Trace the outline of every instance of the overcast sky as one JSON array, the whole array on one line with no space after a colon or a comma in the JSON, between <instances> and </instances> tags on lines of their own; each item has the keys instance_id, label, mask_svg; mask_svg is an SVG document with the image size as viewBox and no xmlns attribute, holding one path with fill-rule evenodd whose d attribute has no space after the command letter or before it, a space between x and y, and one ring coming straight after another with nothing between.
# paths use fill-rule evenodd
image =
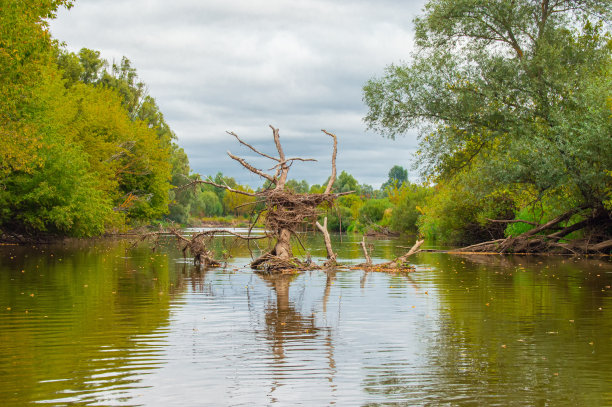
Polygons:
<instances>
[{"instance_id":1,"label":"overcast sky","mask_svg":"<svg viewBox=\"0 0 612 407\"><path fill-rule=\"evenodd\" d=\"M274 153L269 123L279 128L286 155L319 159L317 163L295 163L290 172L290 178L305 179L311 184L324 182L330 172L331 139L319 131L323 128L338 135L338 171L345 170L355 176L359 182L378 186L386 180L389 169L396 164L409 169L416 146L416 131L394 141L365 130L363 119L367 111L362 101L362 87L368 79L382 74L386 65L407 60L413 45L413 18L421 11L424 1L264 0L76 0L72 10L62 10L51 24L52 34L73 52L85 47L101 51L102 58L119 61L123 55L129 58L178 137L178 143L186 150L193 170L205 176L220 171L242 183L258 186L262 183L226 156L226 150L248 159L253 155L224 132L232 130L264 152ZM266 169L273 165L253 159L253 164Z\"/></svg>"}]
</instances>

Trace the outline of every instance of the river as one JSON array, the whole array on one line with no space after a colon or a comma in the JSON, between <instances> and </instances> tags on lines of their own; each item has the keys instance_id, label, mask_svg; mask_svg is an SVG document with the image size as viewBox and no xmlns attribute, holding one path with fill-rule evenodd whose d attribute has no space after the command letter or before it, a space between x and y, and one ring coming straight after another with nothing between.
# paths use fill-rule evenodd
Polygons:
<instances>
[{"instance_id":1,"label":"river","mask_svg":"<svg viewBox=\"0 0 612 407\"><path fill-rule=\"evenodd\" d=\"M416 268L412 273L388 274L345 268L332 273L317 271L274 277L256 275L248 268L249 248L243 243L232 246L226 268L199 270L168 240L153 252L145 243L135 247L127 240L88 240L30 247L0 246L0 398L3 406L52 405L155 406L250 406L399 405L612 406L612 264L609 257L578 258L547 256L454 255L423 252L409 258ZM359 236L333 236L340 262L355 264L363 262ZM411 240L370 240L375 262L390 259L406 250ZM310 253L318 262L325 253L321 239L305 235L301 239L305 247L318 247ZM222 253L223 237L215 241L215 251Z\"/></svg>"}]
</instances>

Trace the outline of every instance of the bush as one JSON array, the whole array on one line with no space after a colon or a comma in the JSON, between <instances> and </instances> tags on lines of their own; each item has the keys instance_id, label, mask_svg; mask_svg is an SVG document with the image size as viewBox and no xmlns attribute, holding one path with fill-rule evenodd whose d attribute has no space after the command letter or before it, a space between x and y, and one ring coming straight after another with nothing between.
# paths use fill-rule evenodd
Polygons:
<instances>
[{"instance_id":1,"label":"bush","mask_svg":"<svg viewBox=\"0 0 612 407\"><path fill-rule=\"evenodd\" d=\"M392 207L392 205L387 198L383 199L374 199L366 201L363 205L359 210L359 221L365 224L378 222L382 220L386 210Z\"/></svg>"}]
</instances>

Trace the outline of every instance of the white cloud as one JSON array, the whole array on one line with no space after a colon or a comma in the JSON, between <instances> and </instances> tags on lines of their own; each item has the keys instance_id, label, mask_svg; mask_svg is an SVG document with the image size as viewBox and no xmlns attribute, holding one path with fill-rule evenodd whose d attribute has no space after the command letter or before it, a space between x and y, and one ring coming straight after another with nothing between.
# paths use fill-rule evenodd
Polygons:
<instances>
[{"instance_id":1,"label":"white cloud","mask_svg":"<svg viewBox=\"0 0 612 407\"><path fill-rule=\"evenodd\" d=\"M288 151L295 155L312 156L329 161L329 141L319 131L322 127L337 133L340 143L338 166L354 175L359 181L378 185L385 180L388 170L395 164L409 166L409 154L416 147L415 134L393 141L365 132L362 118L367 111L362 102L361 88L369 78L381 74L385 65L408 58L412 42L412 20L425 1L385 2L314 0L228 0L224 1L78 0L72 10L60 12L57 19L51 22L52 33L74 51L84 47L100 50L104 58L119 60L124 54L131 60L187 152L194 170L203 174L214 174L219 170L243 182L256 183L225 155L226 149L242 153L237 143L224 132L231 129L269 152L272 145L268 123L279 127ZM322 183L329 173L328 164L296 164L292 171L293 178L304 178L313 183Z\"/></svg>"}]
</instances>

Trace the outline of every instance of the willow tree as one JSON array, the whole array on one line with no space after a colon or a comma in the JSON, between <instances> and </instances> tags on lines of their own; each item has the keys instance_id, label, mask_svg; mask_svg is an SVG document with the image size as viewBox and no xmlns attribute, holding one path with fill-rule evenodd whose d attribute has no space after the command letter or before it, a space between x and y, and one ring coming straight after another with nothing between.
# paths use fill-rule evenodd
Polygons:
<instances>
[{"instance_id":1,"label":"willow tree","mask_svg":"<svg viewBox=\"0 0 612 407\"><path fill-rule=\"evenodd\" d=\"M560 222L583 222L580 229L584 229L594 243L609 241L612 180L612 129L610 96L612 44L608 30L611 10L608 0L432 0L426 4L423 15L415 20L416 34L416 49L409 64L388 66L384 76L370 80L364 88L364 99L369 108L365 121L371 128L393 139L416 126L421 129L419 157L422 172L441 183L451 183L459 173L482 180L499 191L505 188L528 193L536 200L553 196L562 205L560 221L527 236L531 238L560 227ZM536 229L547 223L533 225ZM558 242L558 236L549 241Z\"/></svg>"}]
</instances>

